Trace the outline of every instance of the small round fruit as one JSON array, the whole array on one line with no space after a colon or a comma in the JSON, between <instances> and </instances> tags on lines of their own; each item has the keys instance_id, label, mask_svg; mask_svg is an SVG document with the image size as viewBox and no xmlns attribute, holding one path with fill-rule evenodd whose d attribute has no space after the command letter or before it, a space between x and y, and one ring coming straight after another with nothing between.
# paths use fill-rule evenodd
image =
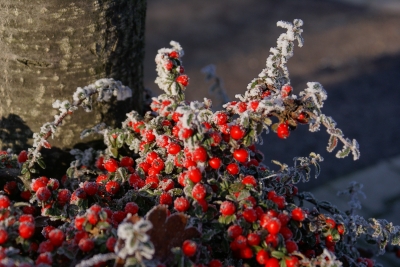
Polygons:
<instances>
[{"instance_id":1,"label":"small round fruit","mask_svg":"<svg viewBox=\"0 0 400 267\"><path fill-rule=\"evenodd\" d=\"M198 183L193 187L192 191L192 195L194 199L199 200L203 200L205 198L206 194L206 190L205 186L199 183Z\"/></svg>"},{"instance_id":2,"label":"small round fruit","mask_svg":"<svg viewBox=\"0 0 400 267\"><path fill-rule=\"evenodd\" d=\"M44 202L50 199L51 195L51 191L46 187L42 187L40 188L36 191L36 195L39 201L43 201Z\"/></svg>"},{"instance_id":3,"label":"small round fruit","mask_svg":"<svg viewBox=\"0 0 400 267\"><path fill-rule=\"evenodd\" d=\"M228 164L226 168L228 173L232 175L237 175L239 173L240 169L238 165L239 164L233 163L229 163L231 164Z\"/></svg>"},{"instance_id":4,"label":"small round fruit","mask_svg":"<svg viewBox=\"0 0 400 267\"><path fill-rule=\"evenodd\" d=\"M285 259L286 266L289 267L299 267L299 260L296 256L292 255Z\"/></svg>"},{"instance_id":5,"label":"small round fruit","mask_svg":"<svg viewBox=\"0 0 400 267\"><path fill-rule=\"evenodd\" d=\"M291 215L292 215L292 219L296 221L303 221L305 219L305 215L304 211L300 208L298 207L294 209L293 208Z\"/></svg>"},{"instance_id":6,"label":"small round fruit","mask_svg":"<svg viewBox=\"0 0 400 267\"><path fill-rule=\"evenodd\" d=\"M235 213L236 209L235 204L229 201L225 201L221 203L220 207L220 211L222 215L226 216L233 215Z\"/></svg>"},{"instance_id":7,"label":"small round fruit","mask_svg":"<svg viewBox=\"0 0 400 267\"><path fill-rule=\"evenodd\" d=\"M196 168L194 168L190 169L187 173L187 174L189 178L192 182L197 183L201 181L202 179L202 171L201 173L200 169Z\"/></svg>"},{"instance_id":8,"label":"small round fruit","mask_svg":"<svg viewBox=\"0 0 400 267\"><path fill-rule=\"evenodd\" d=\"M275 235L279 233L281 226L281 222L276 218L271 218L265 226L264 228L271 234Z\"/></svg>"},{"instance_id":9,"label":"small round fruit","mask_svg":"<svg viewBox=\"0 0 400 267\"><path fill-rule=\"evenodd\" d=\"M96 194L98 189L98 184L95 182L86 181L83 186L84 191L85 191L88 196L92 196Z\"/></svg>"},{"instance_id":10,"label":"small round fruit","mask_svg":"<svg viewBox=\"0 0 400 267\"><path fill-rule=\"evenodd\" d=\"M197 250L197 245L194 241L190 240L186 240L183 242L182 249L183 252L186 256L191 257L195 255Z\"/></svg>"},{"instance_id":11,"label":"small round fruit","mask_svg":"<svg viewBox=\"0 0 400 267\"><path fill-rule=\"evenodd\" d=\"M176 82L177 82L183 86L186 87L189 83L189 77L187 75L183 74L184 75L181 75L176 78Z\"/></svg>"},{"instance_id":12,"label":"small round fruit","mask_svg":"<svg viewBox=\"0 0 400 267\"><path fill-rule=\"evenodd\" d=\"M134 202L130 202L126 203L124 210L127 213L132 213L130 214L135 215L139 210L139 206Z\"/></svg>"},{"instance_id":13,"label":"small round fruit","mask_svg":"<svg viewBox=\"0 0 400 267\"><path fill-rule=\"evenodd\" d=\"M109 172L114 172L116 171L118 167L118 163L115 159L111 158L109 159L104 161L103 165L105 169Z\"/></svg>"},{"instance_id":14,"label":"small round fruit","mask_svg":"<svg viewBox=\"0 0 400 267\"><path fill-rule=\"evenodd\" d=\"M115 237L111 236L107 239L106 244L106 248L109 250L107 251L114 252L114 248L117 241L117 239Z\"/></svg>"},{"instance_id":15,"label":"small round fruit","mask_svg":"<svg viewBox=\"0 0 400 267\"><path fill-rule=\"evenodd\" d=\"M280 264L278 259L274 258L270 258L266 261L265 266L266 267L280 267Z\"/></svg>"},{"instance_id":16,"label":"small round fruit","mask_svg":"<svg viewBox=\"0 0 400 267\"><path fill-rule=\"evenodd\" d=\"M61 246L65 238L65 235L63 231L59 229L52 229L54 230L50 231L49 236L50 242L55 246Z\"/></svg>"},{"instance_id":17,"label":"small round fruit","mask_svg":"<svg viewBox=\"0 0 400 267\"><path fill-rule=\"evenodd\" d=\"M190 202L184 197L179 197L175 199L174 204L174 208L179 212L184 212L188 210L190 206Z\"/></svg>"},{"instance_id":18,"label":"small round fruit","mask_svg":"<svg viewBox=\"0 0 400 267\"><path fill-rule=\"evenodd\" d=\"M222 164L222 160L220 158L214 157L215 158L211 158L208 162L210 167L217 170L218 169L219 169Z\"/></svg>"},{"instance_id":19,"label":"small round fruit","mask_svg":"<svg viewBox=\"0 0 400 267\"><path fill-rule=\"evenodd\" d=\"M0 245L1 245L7 241L8 237L8 233L5 229L1 228L0 229Z\"/></svg>"},{"instance_id":20,"label":"small round fruit","mask_svg":"<svg viewBox=\"0 0 400 267\"><path fill-rule=\"evenodd\" d=\"M254 223L257 219L257 214L255 210L253 209L246 209L245 211L244 209L242 216L243 214L243 217L246 221L250 223Z\"/></svg>"},{"instance_id":21,"label":"small round fruit","mask_svg":"<svg viewBox=\"0 0 400 267\"><path fill-rule=\"evenodd\" d=\"M163 192L160 196L159 203L165 205L169 205L167 206L171 205L173 200L171 195L169 193L165 192Z\"/></svg>"},{"instance_id":22,"label":"small round fruit","mask_svg":"<svg viewBox=\"0 0 400 267\"><path fill-rule=\"evenodd\" d=\"M108 181L106 184L106 191L111 194L113 195L117 193L118 192L120 188L120 184L116 181Z\"/></svg>"},{"instance_id":23,"label":"small round fruit","mask_svg":"<svg viewBox=\"0 0 400 267\"><path fill-rule=\"evenodd\" d=\"M290 130L288 124L286 123L280 123L277 128L277 130L276 128L277 134L279 138L284 139L288 138L290 134Z\"/></svg>"},{"instance_id":24,"label":"small round fruit","mask_svg":"<svg viewBox=\"0 0 400 267\"><path fill-rule=\"evenodd\" d=\"M9 198L8 197L4 195L0 195L0 208L4 208L5 209L9 207L11 203Z\"/></svg>"},{"instance_id":25,"label":"small round fruit","mask_svg":"<svg viewBox=\"0 0 400 267\"><path fill-rule=\"evenodd\" d=\"M234 151L233 156L235 159L241 163L244 163L248 161L248 159L249 155L247 150L243 148L239 148Z\"/></svg>"},{"instance_id":26,"label":"small round fruit","mask_svg":"<svg viewBox=\"0 0 400 267\"><path fill-rule=\"evenodd\" d=\"M238 140L242 139L245 135L245 130L241 128L241 127L237 125L233 125L232 127L231 125L230 131L230 135L233 139Z\"/></svg>"},{"instance_id":27,"label":"small round fruit","mask_svg":"<svg viewBox=\"0 0 400 267\"><path fill-rule=\"evenodd\" d=\"M93 240L89 238L83 238L79 241L78 245L80 250L84 252L88 252L92 250L94 248L94 244L95 245Z\"/></svg>"},{"instance_id":28,"label":"small round fruit","mask_svg":"<svg viewBox=\"0 0 400 267\"><path fill-rule=\"evenodd\" d=\"M22 222L19 226L19 234L22 238L27 239L28 239L33 236L33 235L35 231L35 225L33 223L27 222Z\"/></svg>"}]
</instances>

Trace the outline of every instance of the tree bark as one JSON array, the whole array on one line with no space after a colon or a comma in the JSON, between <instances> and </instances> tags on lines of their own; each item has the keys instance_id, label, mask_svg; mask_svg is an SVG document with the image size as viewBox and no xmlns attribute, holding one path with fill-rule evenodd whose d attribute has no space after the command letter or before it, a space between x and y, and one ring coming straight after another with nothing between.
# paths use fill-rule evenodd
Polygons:
<instances>
[{"instance_id":1,"label":"tree bark","mask_svg":"<svg viewBox=\"0 0 400 267\"><path fill-rule=\"evenodd\" d=\"M52 145L63 149L72 147L79 142L79 135L82 130L103 121L112 126L125 119L125 114L133 109L141 112L143 84L142 80L144 51L144 31L146 4L145 0L21 0L0 0L0 145L2 149L11 148L16 152L30 145L33 132L38 132L42 124L54 120L53 116L59 112L50 106L56 100L72 100L72 95L76 88L85 86L101 78L107 77L119 80L133 90L133 97L124 102L112 103L102 106L96 104L91 114L80 110L67 119L54 140L49 140Z\"/></svg>"}]
</instances>

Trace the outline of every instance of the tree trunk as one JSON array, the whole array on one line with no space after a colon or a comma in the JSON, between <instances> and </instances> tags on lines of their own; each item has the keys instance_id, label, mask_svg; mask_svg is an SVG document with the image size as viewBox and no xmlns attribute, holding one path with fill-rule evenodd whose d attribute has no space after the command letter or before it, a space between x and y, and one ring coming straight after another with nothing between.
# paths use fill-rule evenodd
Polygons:
<instances>
[{"instance_id":1,"label":"tree trunk","mask_svg":"<svg viewBox=\"0 0 400 267\"><path fill-rule=\"evenodd\" d=\"M144 0L0 0L0 132L0 145L1 149L10 148L17 152L31 144L32 132L38 132L42 124L54 120L54 115L59 112L50 106L56 100L72 100L72 95L76 88L86 86L101 78L107 77L119 80L133 90L133 98L123 102L112 103L105 106L95 105L94 110L90 113L79 110L64 122L61 130L54 140L49 140L52 145L63 149L72 147L79 142L79 135L82 130L103 121L112 126L125 119L125 114L133 109L142 112L142 96L143 84L142 79L144 51L144 31L146 4Z\"/></svg>"}]
</instances>

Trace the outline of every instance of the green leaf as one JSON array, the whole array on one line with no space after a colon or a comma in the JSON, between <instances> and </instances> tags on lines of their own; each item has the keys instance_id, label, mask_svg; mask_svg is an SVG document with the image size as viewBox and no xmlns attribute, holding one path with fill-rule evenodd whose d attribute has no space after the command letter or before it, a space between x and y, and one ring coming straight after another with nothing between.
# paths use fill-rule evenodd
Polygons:
<instances>
[{"instance_id":1,"label":"green leaf","mask_svg":"<svg viewBox=\"0 0 400 267\"><path fill-rule=\"evenodd\" d=\"M165 169L165 173L167 174L171 174L173 172L174 166L173 162L169 161L166 163Z\"/></svg>"},{"instance_id":2,"label":"green leaf","mask_svg":"<svg viewBox=\"0 0 400 267\"><path fill-rule=\"evenodd\" d=\"M338 138L336 136L332 135L331 135L329 139L328 144L327 150L328 152L332 152L336 147L338 143Z\"/></svg>"},{"instance_id":3,"label":"green leaf","mask_svg":"<svg viewBox=\"0 0 400 267\"><path fill-rule=\"evenodd\" d=\"M112 155L114 158L118 158L118 148L114 147L110 147L109 150Z\"/></svg>"},{"instance_id":4,"label":"green leaf","mask_svg":"<svg viewBox=\"0 0 400 267\"><path fill-rule=\"evenodd\" d=\"M43 169L47 168L46 167L45 163L44 162L41 158L38 158L37 161L38 165Z\"/></svg>"},{"instance_id":5,"label":"green leaf","mask_svg":"<svg viewBox=\"0 0 400 267\"><path fill-rule=\"evenodd\" d=\"M175 188L170 190L169 189L168 193L172 193L173 196L179 196L183 194L183 190L180 188Z\"/></svg>"},{"instance_id":6,"label":"green leaf","mask_svg":"<svg viewBox=\"0 0 400 267\"><path fill-rule=\"evenodd\" d=\"M277 250L271 252L271 256L278 259L281 259L285 257L285 254Z\"/></svg>"},{"instance_id":7,"label":"green leaf","mask_svg":"<svg viewBox=\"0 0 400 267\"><path fill-rule=\"evenodd\" d=\"M336 155L337 158L343 158L347 156L348 156L351 151L351 148L347 146L346 146L340 151L338 151L338 153Z\"/></svg>"}]
</instances>

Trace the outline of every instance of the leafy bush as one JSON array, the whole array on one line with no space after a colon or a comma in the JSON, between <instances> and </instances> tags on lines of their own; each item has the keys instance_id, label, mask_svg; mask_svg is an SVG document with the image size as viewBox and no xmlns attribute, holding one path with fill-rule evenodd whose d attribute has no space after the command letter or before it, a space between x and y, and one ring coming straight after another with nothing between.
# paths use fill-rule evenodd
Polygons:
<instances>
[{"instance_id":1,"label":"leafy bush","mask_svg":"<svg viewBox=\"0 0 400 267\"><path fill-rule=\"evenodd\" d=\"M307 157L295 157L293 167L274 161L274 167L263 164L263 154L256 146L262 142L261 134L272 130L280 138L287 138L299 126L308 124L310 132L319 131L321 124L329 134L328 151L333 151L340 142L343 146L335 156L342 158L352 154L355 161L360 155L356 140L346 139L331 117L324 115L321 110L328 94L319 83L312 82L298 95L293 94L286 62L293 54L295 42L302 46L302 20L294 20L293 24L279 21L277 25L287 30L281 34L266 63L266 68L248 85L244 95L237 95L238 100L226 103L220 111L213 112L210 100L187 102L183 94L190 81L182 65L183 50L177 42L171 42L171 48L160 49L156 57L158 77L155 81L165 93L152 100L151 110L142 117L135 110L129 113L121 128L111 128L102 123L82 132L82 138L90 134L102 134L107 148L104 152L91 149L70 151L76 158L64 176L58 179L41 176L38 167L46 168L39 150L52 147L47 139L58 129L65 117L71 115L80 106L89 112L94 96L99 101L106 101L115 96L121 100L131 96L130 89L111 79L103 79L83 88L78 88L73 97L73 102L57 100L52 106L60 110L54 121L43 125L40 132L34 135L34 147L17 155L3 151L0 157L5 179L4 192L0 197L0 259L3 266L171 266L288 266L375 266L374 260L364 257L356 242L361 238L377 244L375 254L383 253L388 245L398 245L400 241L399 228L383 220L366 220L354 213L354 207L345 213L327 202L315 200L311 193L299 192L295 183L309 181L313 168L315 178L320 174L319 162L324 159L313 152ZM353 204L357 205L358 184L354 184L345 192L354 198Z\"/></svg>"}]
</instances>

